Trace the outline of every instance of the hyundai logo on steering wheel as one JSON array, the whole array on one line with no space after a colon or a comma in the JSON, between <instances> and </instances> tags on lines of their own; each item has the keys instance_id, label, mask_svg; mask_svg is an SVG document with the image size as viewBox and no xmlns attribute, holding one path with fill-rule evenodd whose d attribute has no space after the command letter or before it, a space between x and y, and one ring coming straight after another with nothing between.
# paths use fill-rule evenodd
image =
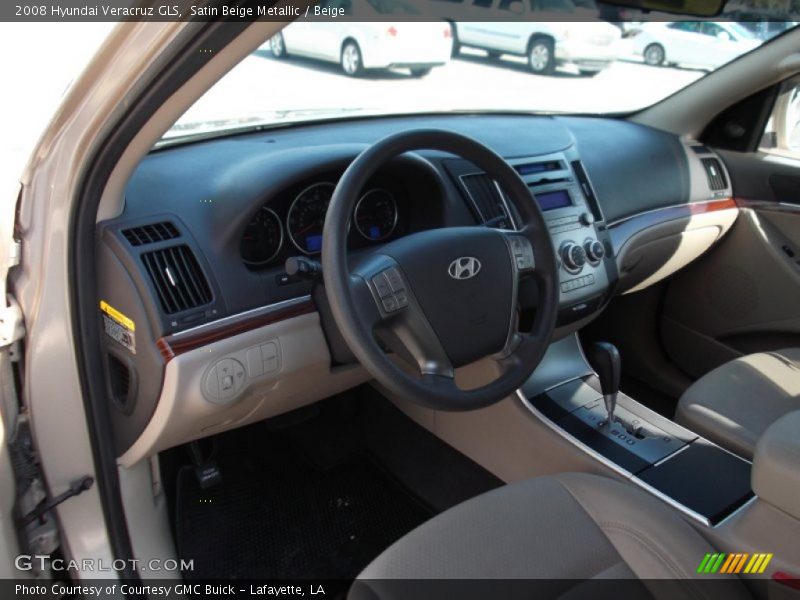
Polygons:
<instances>
[{"instance_id":1,"label":"hyundai logo on steering wheel","mask_svg":"<svg viewBox=\"0 0 800 600\"><path fill-rule=\"evenodd\" d=\"M469 279L477 275L481 268L481 263L476 257L460 257L451 262L448 268L448 272L451 277L457 280L462 280Z\"/></svg>"}]
</instances>

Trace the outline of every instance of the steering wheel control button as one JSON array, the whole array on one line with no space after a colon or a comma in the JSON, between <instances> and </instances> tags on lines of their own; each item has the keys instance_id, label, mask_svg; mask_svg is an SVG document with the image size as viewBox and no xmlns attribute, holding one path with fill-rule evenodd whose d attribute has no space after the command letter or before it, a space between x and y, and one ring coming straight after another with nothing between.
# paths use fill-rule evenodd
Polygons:
<instances>
[{"instance_id":1,"label":"steering wheel control button","mask_svg":"<svg viewBox=\"0 0 800 600\"><path fill-rule=\"evenodd\" d=\"M382 272L372 278L372 283L379 297L383 299L392 295L392 290L388 279L385 272Z\"/></svg>"},{"instance_id":2,"label":"steering wheel control button","mask_svg":"<svg viewBox=\"0 0 800 600\"><path fill-rule=\"evenodd\" d=\"M404 290L399 290L401 291L396 292L394 296L398 304L398 308L403 308L408 306L408 296Z\"/></svg>"},{"instance_id":3,"label":"steering wheel control button","mask_svg":"<svg viewBox=\"0 0 800 600\"><path fill-rule=\"evenodd\" d=\"M390 296L382 299L382 305L384 309L387 313L391 313L397 311L399 307L398 303L394 296Z\"/></svg>"},{"instance_id":4,"label":"steering wheel control button","mask_svg":"<svg viewBox=\"0 0 800 600\"><path fill-rule=\"evenodd\" d=\"M402 278L399 272L396 268L392 267L384 272L385 275L393 292L398 292L404 290L405 288Z\"/></svg>"},{"instance_id":5,"label":"steering wheel control button","mask_svg":"<svg viewBox=\"0 0 800 600\"><path fill-rule=\"evenodd\" d=\"M372 277L371 281L375 292L378 296L379 304L385 313L393 313L408 306L409 302L408 295L405 288L405 284L401 275L397 268L391 267Z\"/></svg>"},{"instance_id":6,"label":"steering wheel control button","mask_svg":"<svg viewBox=\"0 0 800 600\"><path fill-rule=\"evenodd\" d=\"M511 249L514 256L516 266L519 271L527 271L532 270L535 266L533 251L531 244L525 237L518 235L510 235L508 238Z\"/></svg>"}]
</instances>

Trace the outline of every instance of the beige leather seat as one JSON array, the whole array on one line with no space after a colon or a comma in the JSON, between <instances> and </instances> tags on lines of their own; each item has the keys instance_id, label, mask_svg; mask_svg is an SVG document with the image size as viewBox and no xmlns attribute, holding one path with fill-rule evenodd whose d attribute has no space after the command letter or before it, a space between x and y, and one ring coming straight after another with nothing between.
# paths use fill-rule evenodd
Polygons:
<instances>
[{"instance_id":1,"label":"beige leather seat","mask_svg":"<svg viewBox=\"0 0 800 600\"><path fill-rule=\"evenodd\" d=\"M707 586L689 581L716 577L695 573L705 554L715 552L711 545L670 507L631 484L588 474L561 474L508 485L469 500L433 518L389 547L363 571L349 593L349 600L434 597L485 598L579 597L598 590L584 587L586 580L601 579L628 580L642 592L633 596L699 599L713 597L732 599L750 597L739 579L727 575ZM469 580L455 595L419 581ZM500 579L517 583L492 590L490 580L501 586ZM614 597L630 597L631 588L626 588Z\"/></svg>"},{"instance_id":2,"label":"beige leather seat","mask_svg":"<svg viewBox=\"0 0 800 600\"><path fill-rule=\"evenodd\" d=\"M787 413L800 408L800 347L771 352L748 355L729 362L711 371L688 388L681 398L676 413L676 419L679 423L725 448L745 458L752 459L757 440L772 423Z\"/></svg>"}]
</instances>

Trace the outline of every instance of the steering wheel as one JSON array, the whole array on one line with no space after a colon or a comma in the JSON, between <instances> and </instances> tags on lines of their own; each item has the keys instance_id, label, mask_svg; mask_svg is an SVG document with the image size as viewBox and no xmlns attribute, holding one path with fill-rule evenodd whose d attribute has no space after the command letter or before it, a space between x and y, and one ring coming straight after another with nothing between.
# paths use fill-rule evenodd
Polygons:
<instances>
[{"instance_id":1,"label":"steering wheel","mask_svg":"<svg viewBox=\"0 0 800 600\"><path fill-rule=\"evenodd\" d=\"M544 218L527 185L505 160L475 139L443 130L416 130L390 135L363 151L348 167L334 191L324 224L322 254L323 279L333 317L350 349L367 371L390 391L426 407L442 410L470 410L496 403L519 389L537 367L551 340L558 307L558 280L555 254ZM369 178L389 160L402 153L423 149L443 151L470 161L498 183L512 203L521 221L514 232L482 226L444 228L418 232L386 244L348 265L347 246L349 223L356 201ZM489 356L500 364L500 377L477 389L462 390L455 384L454 369ZM529 332L518 331L519 283L524 278L535 279L534 318ZM412 370L404 369L386 353L385 346L416 366Z\"/></svg>"}]
</instances>

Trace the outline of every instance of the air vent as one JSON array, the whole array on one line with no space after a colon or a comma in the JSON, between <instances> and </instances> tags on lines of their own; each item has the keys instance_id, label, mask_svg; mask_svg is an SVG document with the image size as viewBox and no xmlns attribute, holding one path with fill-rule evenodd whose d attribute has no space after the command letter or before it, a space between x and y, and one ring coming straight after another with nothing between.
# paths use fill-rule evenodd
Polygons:
<instances>
[{"instance_id":1,"label":"air vent","mask_svg":"<svg viewBox=\"0 0 800 600\"><path fill-rule=\"evenodd\" d=\"M697 154L712 154L711 150L706 146L702 145L693 145L689 147Z\"/></svg>"},{"instance_id":2,"label":"air vent","mask_svg":"<svg viewBox=\"0 0 800 600\"><path fill-rule=\"evenodd\" d=\"M141 258L157 292L162 308L167 315L181 312L207 304L212 300L210 287L194 255L188 246L181 245L144 253Z\"/></svg>"},{"instance_id":3,"label":"air vent","mask_svg":"<svg viewBox=\"0 0 800 600\"><path fill-rule=\"evenodd\" d=\"M496 227L506 229L511 227L510 220L505 203L495 182L485 173L478 173L461 176L461 181L482 223L490 223Z\"/></svg>"},{"instance_id":4,"label":"air vent","mask_svg":"<svg viewBox=\"0 0 800 600\"><path fill-rule=\"evenodd\" d=\"M125 229L121 233L132 246L139 246L173 239L180 237L180 233L173 223L169 222L162 222L158 223Z\"/></svg>"},{"instance_id":5,"label":"air vent","mask_svg":"<svg viewBox=\"0 0 800 600\"><path fill-rule=\"evenodd\" d=\"M709 185L712 191L716 191L725 190L727 187L727 180L719 160L715 158L703 158L701 160L707 175Z\"/></svg>"},{"instance_id":6,"label":"air vent","mask_svg":"<svg viewBox=\"0 0 800 600\"><path fill-rule=\"evenodd\" d=\"M128 368L120 359L110 353L108 356L109 362L109 376L112 394L115 400L121 405L126 405L129 397L131 381L130 372Z\"/></svg>"},{"instance_id":7,"label":"air vent","mask_svg":"<svg viewBox=\"0 0 800 600\"><path fill-rule=\"evenodd\" d=\"M600 206L583 164L578 160L570 162L578 182L594 216L595 221L600 222L605 220Z\"/></svg>"}]
</instances>

